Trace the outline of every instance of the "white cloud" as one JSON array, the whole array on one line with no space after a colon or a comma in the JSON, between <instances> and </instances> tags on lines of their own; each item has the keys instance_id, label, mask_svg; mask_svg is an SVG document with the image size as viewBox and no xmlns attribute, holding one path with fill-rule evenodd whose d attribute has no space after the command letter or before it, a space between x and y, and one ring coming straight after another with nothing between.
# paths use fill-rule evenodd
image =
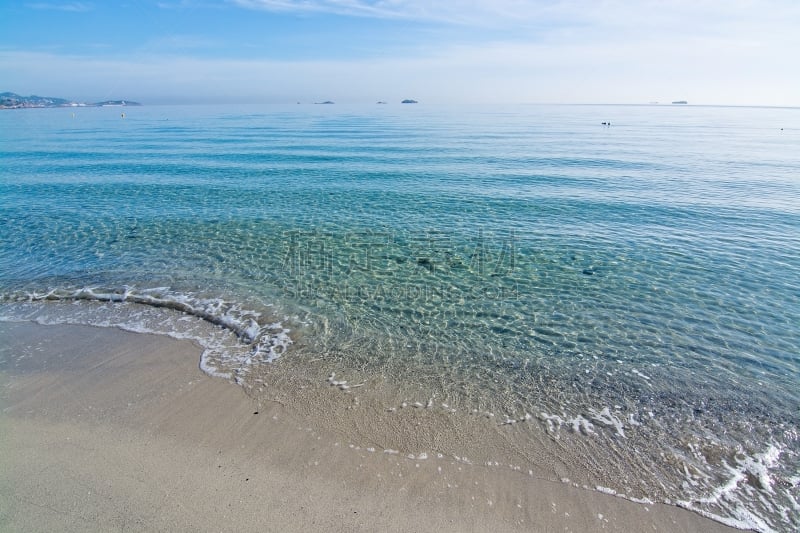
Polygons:
<instances>
[{"instance_id":1,"label":"white cloud","mask_svg":"<svg viewBox=\"0 0 800 533\"><path fill-rule=\"evenodd\" d=\"M744 105L800 105L800 74L783 68L782 58L764 57L748 44L727 43L732 53L723 56L700 41L688 41L681 43L657 43L632 49L617 43L598 47L577 43L572 46L499 42L449 47L423 57L325 61L286 61L207 59L152 54L113 60L39 53L0 52L0 78L16 81L9 90L88 100L129 98L147 103L172 102L308 102L331 99L339 103L371 103L378 100L397 101L410 96L425 103L490 103L543 102L590 103L640 103L686 99L693 103Z\"/></svg>"},{"instance_id":2,"label":"white cloud","mask_svg":"<svg viewBox=\"0 0 800 533\"><path fill-rule=\"evenodd\" d=\"M800 3L795 0L469 0L451 0L436 2L428 0L228 0L232 4L243 8L282 12L313 13L329 13L345 16L411 20L498 27L567 27L576 30L642 31L673 32L705 30L712 31L721 26L766 22L784 26L792 21L800 23Z\"/></svg>"},{"instance_id":3,"label":"white cloud","mask_svg":"<svg viewBox=\"0 0 800 533\"><path fill-rule=\"evenodd\" d=\"M91 4L80 2L56 3L39 2L34 3L27 3L25 6L32 9L41 10L50 10L74 12L86 12L90 11L95 7Z\"/></svg>"},{"instance_id":4,"label":"white cloud","mask_svg":"<svg viewBox=\"0 0 800 533\"><path fill-rule=\"evenodd\" d=\"M232 3L244 8L283 12L320 13L331 13L340 15L379 18L420 18L424 15L426 19L432 16L429 10L420 10L418 5L411 2L395 1L336 0L232 0Z\"/></svg>"},{"instance_id":5,"label":"white cloud","mask_svg":"<svg viewBox=\"0 0 800 533\"><path fill-rule=\"evenodd\" d=\"M345 16L387 19L398 19L484 26L496 26L501 24L530 22L560 16L564 9L560 2L552 1L498 0L451 0L436 2L425 0L228 0L233 4L243 8L281 12L314 13L327 13Z\"/></svg>"},{"instance_id":6,"label":"white cloud","mask_svg":"<svg viewBox=\"0 0 800 533\"><path fill-rule=\"evenodd\" d=\"M153 38L142 44L139 49L154 53L161 51L173 52L177 50L196 50L213 49L221 45L221 41L201 35L173 34Z\"/></svg>"},{"instance_id":7,"label":"white cloud","mask_svg":"<svg viewBox=\"0 0 800 533\"><path fill-rule=\"evenodd\" d=\"M786 105L800 105L800 70L793 68L800 45L800 1L692 0L624 2L620 0L592 1L478 1L456 0L432 4L421 0L390 0L370 2L363 0L236 0L236 4L271 9L323 11L362 16L452 20L459 11L460 20L483 19L483 23L519 28L529 25L536 30L500 32L460 31L456 40L407 43L409 47L376 57L341 60L271 60L223 58L205 59L191 51L214 45L213 36L179 36L153 41L133 55L111 59L13 51L0 52L0 79L13 80L11 90L87 99L123 98L156 101L303 101L369 102L413 97L426 102L587 102L630 103L686 99L694 103ZM547 18L551 25L537 26L537 17Z\"/></svg>"},{"instance_id":8,"label":"white cloud","mask_svg":"<svg viewBox=\"0 0 800 533\"><path fill-rule=\"evenodd\" d=\"M598 56L597 51L612 51L611 61L618 56L642 57L642 51L662 55L684 56L693 65L697 57L708 57L713 63L708 66L713 69L718 61L735 64L737 54L746 63L753 54L770 64L777 57L790 64L800 47L800 2L795 0L451 0L440 2L425 0L231 0L240 7L281 11L334 13L339 15L434 22L468 30L454 34L446 33L449 42L432 41L415 43L416 49L435 54L438 49L462 45L473 46L475 54L483 55L481 47L504 35L506 41L522 48L535 44L547 44L559 48L551 50L557 61L564 50L582 46L587 55ZM596 57L601 64L608 61L602 57ZM694 46L696 54L686 49ZM494 59L503 62L502 55Z\"/></svg>"}]
</instances>

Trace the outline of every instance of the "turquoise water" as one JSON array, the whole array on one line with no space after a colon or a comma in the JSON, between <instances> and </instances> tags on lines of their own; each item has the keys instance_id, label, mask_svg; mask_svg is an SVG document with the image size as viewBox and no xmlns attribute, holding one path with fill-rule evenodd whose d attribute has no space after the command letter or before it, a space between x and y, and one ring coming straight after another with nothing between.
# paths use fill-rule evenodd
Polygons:
<instances>
[{"instance_id":1,"label":"turquoise water","mask_svg":"<svg viewBox=\"0 0 800 533\"><path fill-rule=\"evenodd\" d=\"M119 108L24 110L0 112L0 287L3 318L100 323L194 337L207 347L202 369L252 387L261 366L303 362L309 353L325 353L331 366L391 377L457 405L520 421L554 441L568 442L576 463L582 454L606 465L594 473L603 486L636 498L677 503L738 526L789 531L800 524L800 109L639 106L534 106L445 108L418 106L166 107ZM617 478L621 471L643 479L637 486Z\"/></svg>"}]
</instances>

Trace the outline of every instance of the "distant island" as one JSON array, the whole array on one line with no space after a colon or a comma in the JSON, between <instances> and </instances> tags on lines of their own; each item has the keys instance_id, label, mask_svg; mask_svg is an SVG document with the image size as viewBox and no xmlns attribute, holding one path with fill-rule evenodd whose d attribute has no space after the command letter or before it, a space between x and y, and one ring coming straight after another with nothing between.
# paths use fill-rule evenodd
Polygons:
<instances>
[{"instance_id":1,"label":"distant island","mask_svg":"<svg viewBox=\"0 0 800 533\"><path fill-rule=\"evenodd\" d=\"M414 104L419 103L415 100L411 99L406 99L401 102L401 103L406 104Z\"/></svg>"},{"instance_id":2,"label":"distant island","mask_svg":"<svg viewBox=\"0 0 800 533\"><path fill-rule=\"evenodd\" d=\"M125 100L110 100L93 103L81 103L54 97L43 97L34 95L28 96L21 96L15 93L9 92L0 93L0 109L42 108L69 107L95 107L118 106L141 106L141 103Z\"/></svg>"},{"instance_id":3,"label":"distant island","mask_svg":"<svg viewBox=\"0 0 800 533\"><path fill-rule=\"evenodd\" d=\"M320 105L330 105L335 103L332 101L324 101L322 102L315 102L315 104Z\"/></svg>"},{"instance_id":4,"label":"distant island","mask_svg":"<svg viewBox=\"0 0 800 533\"><path fill-rule=\"evenodd\" d=\"M684 100L681 100L677 101L673 101L672 104L679 104L681 105L688 104L688 102Z\"/></svg>"}]
</instances>

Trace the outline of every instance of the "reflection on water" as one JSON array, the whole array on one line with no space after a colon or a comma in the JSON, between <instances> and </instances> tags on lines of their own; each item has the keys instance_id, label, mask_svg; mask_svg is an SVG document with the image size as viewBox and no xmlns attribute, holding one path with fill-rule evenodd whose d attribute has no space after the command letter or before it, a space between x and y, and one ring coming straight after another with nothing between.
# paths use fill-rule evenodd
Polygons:
<instances>
[{"instance_id":1,"label":"reflection on water","mask_svg":"<svg viewBox=\"0 0 800 533\"><path fill-rule=\"evenodd\" d=\"M121 122L94 108L66 122L58 112L0 115L2 146L0 283L3 317L113 325L192 338L205 347L204 370L236 380L255 394L282 369L323 382L330 371L359 374L365 382L358 395L392 410L415 404L456 416L483 416L503 433L507 450L547 449L601 487L632 497L679 503L737 524L764 530L797 528L798 476L798 354L800 350L800 192L796 130L767 129L766 123L800 121L798 110L697 108L557 106L460 109L318 108L308 109L141 108ZM617 117L612 128L598 126L612 110ZM49 301L24 302L55 289Z\"/></svg>"}]
</instances>

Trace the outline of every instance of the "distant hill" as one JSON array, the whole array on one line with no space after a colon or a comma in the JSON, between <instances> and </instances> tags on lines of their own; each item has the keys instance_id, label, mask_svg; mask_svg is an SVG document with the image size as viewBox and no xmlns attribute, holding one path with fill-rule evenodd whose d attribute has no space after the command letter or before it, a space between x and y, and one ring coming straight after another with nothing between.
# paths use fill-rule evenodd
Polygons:
<instances>
[{"instance_id":1,"label":"distant hill","mask_svg":"<svg viewBox=\"0 0 800 533\"><path fill-rule=\"evenodd\" d=\"M33 95L24 97L11 92L0 93L0 107L7 108L34 107L61 107L68 106L72 103L65 99L49 97L44 97Z\"/></svg>"},{"instance_id":2,"label":"distant hill","mask_svg":"<svg viewBox=\"0 0 800 533\"><path fill-rule=\"evenodd\" d=\"M93 103L83 103L75 102L61 98L51 97L45 97L33 95L29 96L21 96L15 93L9 92L4 92L0 94L0 109L39 108L68 107L92 107L115 106L140 106L140 103L126 100L111 100Z\"/></svg>"}]
</instances>

